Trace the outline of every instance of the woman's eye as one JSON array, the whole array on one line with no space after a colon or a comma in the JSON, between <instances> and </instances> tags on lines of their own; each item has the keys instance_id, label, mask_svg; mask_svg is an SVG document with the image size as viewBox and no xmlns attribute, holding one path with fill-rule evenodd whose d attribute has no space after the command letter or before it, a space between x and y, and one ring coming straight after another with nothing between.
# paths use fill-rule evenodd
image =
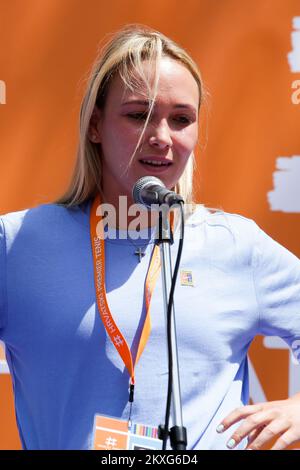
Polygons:
<instances>
[{"instance_id":1,"label":"woman's eye","mask_svg":"<svg viewBox=\"0 0 300 470\"><path fill-rule=\"evenodd\" d=\"M137 113L132 113L128 114L128 118L129 117L136 120L145 120L147 116L147 113L145 112L141 112Z\"/></svg>"},{"instance_id":2,"label":"woman's eye","mask_svg":"<svg viewBox=\"0 0 300 470\"><path fill-rule=\"evenodd\" d=\"M190 117L182 115L183 116L176 116L173 118L172 118L176 124L183 125L188 125L192 123L193 121ZM138 112L134 113L129 113L127 116L131 119L137 120L140 121L144 121L147 119L148 113L146 112Z\"/></svg>"},{"instance_id":3,"label":"woman's eye","mask_svg":"<svg viewBox=\"0 0 300 470\"><path fill-rule=\"evenodd\" d=\"M190 124L192 122L191 119L185 116L179 116L175 118L175 121L182 124Z\"/></svg>"}]
</instances>

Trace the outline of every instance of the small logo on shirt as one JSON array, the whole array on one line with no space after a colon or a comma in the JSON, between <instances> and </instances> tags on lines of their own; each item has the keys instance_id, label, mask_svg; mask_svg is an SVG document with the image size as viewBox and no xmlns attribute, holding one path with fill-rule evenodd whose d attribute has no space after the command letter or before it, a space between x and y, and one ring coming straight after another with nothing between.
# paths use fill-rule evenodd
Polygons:
<instances>
[{"instance_id":1,"label":"small logo on shirt","mask_svg":"<svg viewBox=\"0 0 300 470\"><path fill-rule=\"evenodd\" d=\"M180 273L180 284L184 286L194 286L193 279L192 271L188 270L181 270Z\"/></svg>"}]
</instances>

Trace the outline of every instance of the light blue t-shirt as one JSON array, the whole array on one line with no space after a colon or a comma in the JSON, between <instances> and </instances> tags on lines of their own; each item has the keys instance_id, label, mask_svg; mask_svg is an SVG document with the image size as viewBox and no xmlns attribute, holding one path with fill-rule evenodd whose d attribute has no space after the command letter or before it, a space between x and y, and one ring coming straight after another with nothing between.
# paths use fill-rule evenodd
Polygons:
<instances>
[{"instance_id":1,"label":"light blue t-shirt","mask_svg":"<svg viewBox=\"0 0 300 470\"><path fill-rule=\"evenodd\" d=\"M3 215L0 219L0 339L5 342L7 359L13 382L17 423L23 447L27 449L88 449L92 447L92 434L95 413L128 419L128 373L105 331L95 301L93 266L89 228L90 203L70 209L52 204L44 204L35 208ZM179 276L175 294L175 306L184 426L188 429L188 449L224 449L234 427L223 434L216 434L216 427L227 414L248 401L248 381L247 350L256 334L281 336L291 347L293 341L300 338L300 260L261 230L254 221L239 215L219 212L212 214L200 205L187 222L181 268L192 272L193 286L182 285ZM110 239L105 242L106 258L106 284L108 303L115 320L135 354L145 312L143 298L145 278L153 245L151 240ZM136 386L132 420L139 423L157 425L164 423L168 371L165 323L160 275L151 302L151 335L136 369ZM147 251L139 264L134 252L139 243ZM178 244L177 236L171 252L174 262Z\"/></svg>"}]
</instances>

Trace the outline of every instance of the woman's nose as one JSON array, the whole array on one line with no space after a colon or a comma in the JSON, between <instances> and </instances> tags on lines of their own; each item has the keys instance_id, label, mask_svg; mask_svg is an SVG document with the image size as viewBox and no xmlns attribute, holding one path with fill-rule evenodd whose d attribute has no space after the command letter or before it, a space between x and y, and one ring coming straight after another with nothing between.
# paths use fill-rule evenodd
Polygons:
<instances>
[{"instance_id":1,"label":"woman's nose","mask_svg":"<svg viewBox=\"0 0 300 470\"><path fill-rule=\"evenodd\" d=\"M162 148L171 147L172 145L172 141L168 124L165 122L161 122L157 125L155 125L151 126L149 137L149 144L153 146L158 148Z\"/></svg>"}]
</instances>

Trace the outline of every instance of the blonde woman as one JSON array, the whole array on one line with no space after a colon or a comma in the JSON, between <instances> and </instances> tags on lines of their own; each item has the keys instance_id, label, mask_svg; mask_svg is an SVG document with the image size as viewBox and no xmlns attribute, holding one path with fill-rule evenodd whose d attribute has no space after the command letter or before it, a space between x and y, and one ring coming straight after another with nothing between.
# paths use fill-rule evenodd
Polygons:
<instances>
[{"instance_id":1,"label":"blonde woman","mask_svg":"<svg viewBox=\"0 0 300 470\"><path fill-rule=\"evenodd\" d=\"M300 337L300 260L264 233L253 221L239 215L210 211L202 205L193 204L192 182L194 159L193 152L198 140L199 110L206 96L197 66L183 49L161 33L144 26L132 25L116 33L109 41L95 62L81 107L79 144L76 165L68 190L57 201L20 212L3 215L0 220L0 339L5 342L7 358L14 385L16 416L23 449L90 449L95 447L96 419L103 417L155 426L164 422L167 381L167 359L161 283L154 244L156 217L149 211L136 223L136 215L131 210L133 185L141 176L152 175L159 177L167 187L181 194L186 202L186 234L179 279L175 294L183 417L188 434L188 449L260 448L274 438L273 449L282 449L300 439L300 395L274 402L248 405L247 351L255 334L280 335L291 347ZM105 226L99 211L103 205L113 213ZM134 385L134 400L129 401L128 388ZM178 238L171 249L176 254ZM117 445L115 441L110 441L110 449ZM128 210L124 211L124 197Z\"/></svg>"}]
</instances>

